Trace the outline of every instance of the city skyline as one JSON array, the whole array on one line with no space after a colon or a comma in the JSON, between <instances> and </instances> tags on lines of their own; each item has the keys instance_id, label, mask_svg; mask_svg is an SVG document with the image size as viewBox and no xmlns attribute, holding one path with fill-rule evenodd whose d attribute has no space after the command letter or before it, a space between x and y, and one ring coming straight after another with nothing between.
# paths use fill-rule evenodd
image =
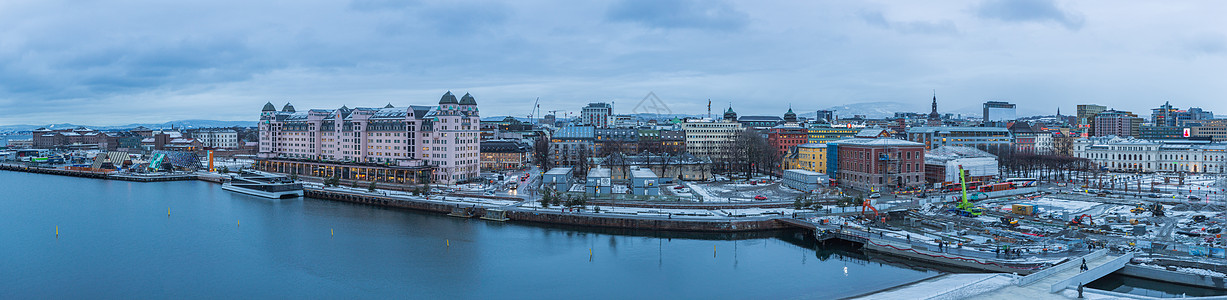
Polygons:
<instances>
[{"instance_id":1,"label":"city skyline","mask_svg":"<svg viewBox=\"0 0 1227 300\"><path fill-rule=\"evenodd\" d=\"M484 95L483 110L489 115L525 116L538 96L543 110L577 111L587 102L613 102L617 114L627 113L651 91L675 113L704 115L709 98L715 114L731 103L741 115L780 115L791 105L800 113L851 103L895 102L925 113L931 92L936 89L941 112L974 113L987 100L1015 102L1020 116L1073 112L1075 104L1099 104L1144 115L1167 100L1179 108L1199 107L1216 112L1227 93L1217 82L1227 58L1227 38L1215 14L1220 3L1106 3L996 0L929 3L771 3L674 1L614 1L563 6L546 3L447 3L362 0L345 3L264 4L213 3L207 4L18 2L1 4L0 60L7 63L0 70L0 125L64 123L107 125L187 119L256 120L250 111L268 101L307 107L410 105L432 104L441 92L462 90Z\"/></svg>"}]
</instances>

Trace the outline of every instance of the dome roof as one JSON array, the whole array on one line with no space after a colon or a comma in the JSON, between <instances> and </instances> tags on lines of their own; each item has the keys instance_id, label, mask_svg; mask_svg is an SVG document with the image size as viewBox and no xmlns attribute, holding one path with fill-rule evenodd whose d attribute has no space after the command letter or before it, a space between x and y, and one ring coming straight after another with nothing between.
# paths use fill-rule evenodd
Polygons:
<instances>
[{"instance_id":1,"label":"dome roof","mask_svg":"<svg viewBox=\"0 0 1227 300\"><path fill-rule=\"evenodd\" d=\"M444 94L439 102L439 104L458 104L457 98L449 91L448 92Z\"/></svg>"},{"instance_id":2,"label":"dome roof","mask_svg":"<svg viewBox=\"0 0 1227 300\"><path fill-rule=\"evenodd\" d=\"M784 117L785 121L792 122L796 122L797 120L797 116L790 107L789 109L784 115Z\"/></svg>"},{"instance_id":3,"label":"dome roof","mask_svg":"<svg viewBox=\"0 0 1227 300\"><path fill-rule=\"evenodd\" d=\"M468 93L466 93L460 100L459 104L462 105L477 105L477 104L473 96L472 96Z\"/></svg>"},{"instance_id":4,"label":"dome roof","mask_svg":"<svg viewBox=\"0 0 1227 300\"><path fill-rule=\"evenodd\" d=\"M288 112L292 113L295 112L295 108L289 103L287 103L282 109L283 112Z\"/></svg>"},{"instance_id":5,"label":"dome roof","mask_svg":"<svg viewBox=\"0 0 1227 300\"><path fill-rule=\"evenodd\" d=\"M276 109L274 105L270 102L269 102L265 104L262 110L263 111L275 111Z\"/></svg>"}]
</instances>

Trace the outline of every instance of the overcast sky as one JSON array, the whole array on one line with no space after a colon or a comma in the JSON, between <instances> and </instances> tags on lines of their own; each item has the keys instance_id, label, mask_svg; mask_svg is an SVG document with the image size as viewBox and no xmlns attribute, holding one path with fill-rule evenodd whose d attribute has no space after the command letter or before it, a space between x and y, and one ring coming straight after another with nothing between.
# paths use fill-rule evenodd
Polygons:
<instances>
[{"instance_id":1,"label":"overcast sky","mask_svg":"<svg viewBox=\"0 0 1227 300\"><path fill-rule=\"evenodd\" d=\"M851 103L882 101L906 103L924 112L934 89L943 110L977 111L986 99L1018 103L1020 115L1073 111L1076 104L1091 102L1143 113L1167 100L1182 108L1197 106L1227 114L1227 1L1055 1L1035 0L917 1L753 1L737 2L672 0L501 2L357 0L353 1L104 1L0 0L0 125L61 123L107 125L187 119L254 120L264 102L293 103L298 109L420 104L435 104L445 91L474 94L484 115L527 115L535 98L540 97L542 110L576 111L590 101L614 101L618 113L628 112L651 91L674 113L705 113L708 98L717 112L731 103L740 114L781 115L789 105L801 112Z\"/></svg>"}]
</instances>

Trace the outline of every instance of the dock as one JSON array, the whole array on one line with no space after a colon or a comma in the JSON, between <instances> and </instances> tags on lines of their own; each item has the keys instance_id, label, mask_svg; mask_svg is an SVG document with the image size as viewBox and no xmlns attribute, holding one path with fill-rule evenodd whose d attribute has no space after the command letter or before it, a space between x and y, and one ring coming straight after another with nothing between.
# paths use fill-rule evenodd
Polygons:
<instances>
[{"instance_id":1,"label":"dock","mask_svg":"<svg viewBox=\"0 0 1227 300\"><path fill-rule=\"evenodd\" d=\"M34 167L20 165L4 164L0 164L0 170L45 174L76 177L113 180L129 181L136 182L155 182L178 181L197 180L196 174L151 174L147 175L139 174L123 174L112 172L100 172Z\"/></svg>"}]
</instances>

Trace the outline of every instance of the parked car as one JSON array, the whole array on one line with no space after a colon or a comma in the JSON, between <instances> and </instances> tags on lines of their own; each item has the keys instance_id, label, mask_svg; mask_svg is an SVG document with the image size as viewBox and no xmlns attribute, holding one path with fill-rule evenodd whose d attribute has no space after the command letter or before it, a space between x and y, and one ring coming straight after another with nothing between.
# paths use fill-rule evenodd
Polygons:
<instances>
[{"instance_id":1,"label":"parked car","mask_svg":"<svg viewBox=\"0 0 1227 300\"><path fill-rule=\"evenodd\" d=\"M1162 197L1158 194L1154 193L1151 193L1147 195L1150 198L1160 198Z\"/></svg>"},{"instance_id":2,"label":"parked car","mask_svg":"<svg viewBox=\"0 0 1227 300\"><path fill-rule=\"evenodd\" d=\"M881 196L881 194L876 192L874 193L872 193L868 196L871 198L880 198Z\"/></svg>"},{"instance_id":3,"label":"parked car","mask_svg":"<svg viewBox=\"0 0 1227 300\"><path fill-rule=\"evenodd\" d=\"M679 189L677 190L683 189L686 187L682 185L678 185L673 188L675 189Z\"/></svg>"},{"instance_id":4,"label":"parked car","mask_svg":"<svg viewBox=\"0 0 1227 300\"><path fill-rule=\"evenodd\" d=\"M1197 201L1201 200L1200 198L1196 196L1191 195L1187 198L1191 201Z\"/></svg>"},{"instance_id":5,"label":"parked car","mask_svg":"<svg viewBox=\"0 0 1227 300\"><path fill-rule=\"evenodd\" d=\"M767 200L767 197L761 195L757 195L753 198L756 200Z\"/></svg>"}]
</instances>

